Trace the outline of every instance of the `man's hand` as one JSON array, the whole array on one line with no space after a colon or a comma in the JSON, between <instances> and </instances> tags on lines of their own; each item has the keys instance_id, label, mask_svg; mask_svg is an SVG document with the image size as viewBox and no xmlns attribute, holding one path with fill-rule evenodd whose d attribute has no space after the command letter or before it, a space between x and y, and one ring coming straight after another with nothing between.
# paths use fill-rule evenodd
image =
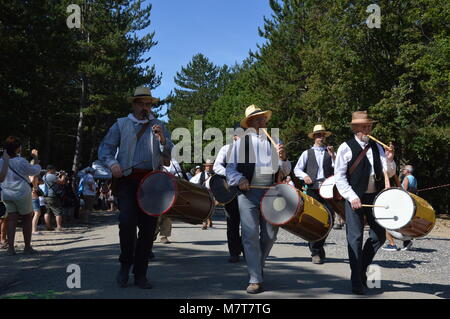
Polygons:
<instances>
[{"instance_id":1,"label":"man's hand","mask_svg":"<svg viewBox=\"0 0 450 319\"><path fill-rule=\"evenodd\" d=\"M389 147L391 148L389 149L385 149L385 153L386 157L389 162L392 162L394 158L394 147L392 143L390 143Z\"/></svg>"},{"instance_id":2,"label":"man's hand","mask_svg":"<svg viewBox=\"0 0 450 319\"><path fill-rule=\"evenodd\" d=\"M332 156L333 160L335 158L334 147L332 146L327 146L327 151L331 158Z\"/></svg>"},{"instance_id":3,"label":"man's hand","mask_svg":"<svg viewBox=\"0 0 450 319\"><path fill-rule=\"evenodd\" d=\"M240 190L245 191L246 191L250 190L250 186L248 180L244 178L245 179L241 180L238 186Z\"/></svg>"},{"instance_id":4,"label":"man's hand","mask_svg":"<svg viewBox=\"0 0 450 319\"><path fill-rule=\"evenodd\" d=\"M279 158L283 161L284 161L288 158L287 157L286 151L283 144L277 144L277 151Z\"/></svg>"},{"instance_id":5,"label":"man's hand","mask_svg":"<svg viewBox=\"0 0 450 319\"><path fill-rule=\"evenodd\" d=\"M31 156L36 159L38 158L38 150L37 149L33 149L31 152Z\"/></svg>"},{"instance_id":6,"label":"man's hand","mask_svg":"<svg viewBox=\"0 0 450 319\"><path fill-rule=\"evenodd\" d=\"M111 168L112 174L114 178L121 178L123 175L123 173L120 165L118 164L114 164Z\"/></svg>"},{"instance_id":7,"label":"man's hand","mask_svg":"<svg viewBox=\"0 0 450 319\"><path fill-rule=\"evenodd\" d=\"M361 202L359 198L357 198L351 201L351 206L353 210L356 210L361 208L362 206Z\"/></svg>"},{"instance_id":8,"label":"man's hand","mask_svg":"<svg viewBox=\"0 0 450 319\"><path fill-rule=\"evenodd\" d=\"M166 143L166 139L162 131L162 129L160 125L156 125L156 124L152 126L152 130L154 135L157 136L157 137L162 145L164 145Z\"/></svg>"},{"instance_id":9,"label":"man's hand","mask_svg":"<svg viewBox=\"0 0 450 319\"><path fill-rule=\"evenodd\" d=\"M306 184L308 184L308 185L313 183L312 179L308 176L305 176L303 179Z\"/></svg>"}]
</instances>

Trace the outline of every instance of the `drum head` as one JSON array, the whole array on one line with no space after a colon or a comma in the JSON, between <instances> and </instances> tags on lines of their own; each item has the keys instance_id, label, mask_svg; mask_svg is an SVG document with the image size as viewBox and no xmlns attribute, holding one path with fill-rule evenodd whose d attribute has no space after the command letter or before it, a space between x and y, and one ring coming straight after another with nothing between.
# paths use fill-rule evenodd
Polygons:
<instances>
[{"instance_id":1,"label":"drum head","mask_svg":"<svg viewBox=\"0 0 450 319\"><path fill-rule=\"evenodd\" d=\"M335 179L334 175L326 179L325 179L323 183L320 187L319 192L322 198L327 199L333 199L333 191L335 184Z\"/></svg>"},{"instance_id":2,"label":"drum head","mask_svg":"<svg viewBox=\"0 0 450 319\"><path fill-rule=\"evenodd\" d=\"M145 176L142 180L138 188L137 195L137 202L142 211L147 214L153 216L159 216L168 212L174 203L176 198L176 185L173 180L174 176L165 172L155 171Z\"/></svg>"},{"instance_id":3,"label":"drum head","mask_svg":"<svg viewBox=\"0 0 450 319\"><path fill-rule=\"evenodd\" d=\"M413 198L405 191L399 188L392 188L381 191L377 196L373 204L376 206L384 206L382 207L373 207L373 214L377 222L383 227L390 230L400 229L409 223L414 216L416 208Z\"/></svg>"},{"instance_id":4,"label":"drum head","mask_svg":"<svg viewBox=\"0 0 450 319\"><path fill-rule=\"evenodd\" d=\"M213 194L215 199L220 203L226 204L233 200L236 197L237 193L237 188L235 187L229 187L229 186L226 181L226 178L217 174L212 176L208 179L209 184L209 188L210 188Z\"/></svg>"},{"instance_id":5,"label":"drum head","mask_svg":"<svg viewBox=\"0 0 450 319\"><path fill-rule=\"evenodd\" d=\"M287 184L276 184L269 188L267 192L264 195L261 202L260 209L263 216L268 223L278 226L286 224L296 216L298 210L302 204L302 200L298 193L296 188Z\"/></svg>"}]
</instances>

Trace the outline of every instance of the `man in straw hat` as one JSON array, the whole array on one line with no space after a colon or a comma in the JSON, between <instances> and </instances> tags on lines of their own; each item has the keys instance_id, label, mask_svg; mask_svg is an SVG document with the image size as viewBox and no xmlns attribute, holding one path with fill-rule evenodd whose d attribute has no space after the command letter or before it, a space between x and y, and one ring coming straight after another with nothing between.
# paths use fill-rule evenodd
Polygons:
<instances>
[{"instance_id":1,"label":"man in straw hat","mask_svg":"<svg viewBox=\"0 0 450 319\"><path fill-rule=\"evenodd\" d=\"M213 169L214 161L208 158L204 164L203 163L205 170L191 178L190 182L204 186L206 186L206 181L214 174ZM212 219L211 217L209 218L203 222L202 229L205 230L209 227L213 227Z\"/></svg>"},{"instance_id":2,"label":"man in straw hat","mask_svg":"<svg viewBox=\"0 0 450 319\"><path fill-rule=\"evenodd\" d=\"M286 151L280 141L275 150L266 135L259 130L265 127L271 116L272 111L264 111L252 104L245 110L245 117L240 123L243 128L249 128L244 136L233 144L229 162L226 167L226 173L227 181L230 186L238 186L241 192L238 196L238 203L240 215L243 247L250 277L247 292L251 294L263 292L263 268L267 257L276 239L278 228L268 223L260 216L260 203L265 191L264 187L272 185L275 181L275 174L278 173L286 176L290 173L291 165L287 158Z\"/></svg>"},{"instance_id":3,"label":"man in straw hat","mask_svg":"<svg viewBox=\"0 0 450 319\"><path fill-rule=\"evenodd\" d=\"M371 212L372 208L362 206L362 204L373 204L375 197L384 188L384 171L390 177L395 174L396 166L393 160L394 152L392 148L384 150L381 146L368 138L371 132L374 121L368 116L367 111L357 111L352 114L351 128L354 136L339 146L337 153L334 174L336 178L336 185L339 192L345 200L345 212L347 227L348 250L351 269L351 278L352 292L359 295L365 294L364 287L367 287L367 270L379 248L383 245L386 238L385 229L376 222ZM364 215L370 227L370 236L363 246ZM353 166L362 152L360 161ZM354 169L350 175L350 168Z\"/></svg>"},{"instance_id":4,"label":"man in straw hat","mask_svg":"<svg viewBox=\"0 0 450 319\"><path fill-rule=\"evenodd\" d=\"M156 119L151 112L151 108L160 100L151 96L150 88L139 86L128 100L132 107L132 112L126 117L119 118L109 130L100 145L98 153L99 158L105 165L111 169L113 177L117 182L117 189L119 208L119 232L121 252L119 259L121 264L121 268L116 278L119 287L126 287L130 269L132 264L136 286L145 289L153 288L146 278L149 257L151 253L157 218L143 213L138 206L136 194L140 181L144 176L153 170L161 170L163 165L167 165L173 145L169 137L169 133L162 122ZM138 235L136 239L137 228L139 228Z\"/></svg>"},{"instance_id":5,"label":"man in straw hat","mask_svg":"<svg viewBox=\"0 0 450 319\"><path fill-rule=\"evenodd\" d=\"M322 124L318 124L314 126L312 133L308 133L308 137L314 140L314 144L310 149L303 152L300 157L295 167L294 172L295 176L303 180L308 185L306 194L312 197L325 205L330 212L333 213L333 211L325 199L320 196L319 191L321 185L324 180L334 174L334 166L335 154L332 146L325 146L325 139L331 135L332 133L326 130ZM325 253L324 246L326 238L316 242L310 242L309 246L311 253L313 264L322 264L325 259Z\"/></svg>"}]
</instances>

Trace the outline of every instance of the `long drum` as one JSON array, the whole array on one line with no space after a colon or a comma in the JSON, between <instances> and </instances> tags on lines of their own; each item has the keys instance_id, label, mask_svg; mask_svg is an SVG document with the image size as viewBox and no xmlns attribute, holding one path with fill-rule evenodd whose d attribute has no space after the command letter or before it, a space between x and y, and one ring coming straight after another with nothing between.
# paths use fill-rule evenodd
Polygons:
<instances>
[{"instance_id":1,"label":"long drum","mask_svg":"<svg viewBox=\"0 0 450 319\"><path fill-rule=\"evenodd\" d=\"M373 214L376 220L380 225L393 233L394 237L404 240L414 238L419 238L424 236L431 232L435 224L435 211L431 205L424 199L414 194L408 192L400 188L390 188L380 192L376 197L374 201ZM401 235L394 235L397 233Z\"/></svg>"},{"instance_id":2,"label":"long drum","mask_svg":"<svg viewBox=\"0 0 450 319\"><path fill-rule=\"evenodd\" d=\"M176 177L170 173L159 171L154 171L145 176L142 180L138 188L137 195L137 201L139 206L143 212L151 216L157 216L165 215L170 218L192 224L201 224L208 218L212 216L215 207L214 200L210 192L206 188L199 185L193 184L183 179Z\"/></svg>"},{"instance_id":3,"label":"long drum","mask_svg":"<svg viewBox=\"0 0 450 319\"><path fill-rule=\"evenodd\" d=\"M334 211L345 221L345 201L339 193L336 187L335 182L335 176L333 175L324 180L320 187L319 192L320 196L326 200Z\"/></svg>"},{"instance_id":4,"label":"long drum","mask_svg":"<svg viewBox=\"0 0 450 319\"><path fill-rule=\"evenodd\" d=\"M303 193L291 185L285 184L275 184L267 190L262 199L260 208L263 218L269 223L276 226L280 226L284 229L310 242L315 242L326 238L331 229L333 221L331 213L320 202L309 196Z\"/></svg>"}]
</instances>

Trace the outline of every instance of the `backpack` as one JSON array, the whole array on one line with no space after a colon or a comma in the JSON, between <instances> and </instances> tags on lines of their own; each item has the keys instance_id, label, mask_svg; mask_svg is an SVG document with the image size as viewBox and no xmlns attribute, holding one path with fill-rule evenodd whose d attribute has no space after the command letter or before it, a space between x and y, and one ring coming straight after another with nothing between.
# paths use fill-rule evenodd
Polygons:
<instances>
[{"instance_id":1,"label":"backpack","mask_svg":"<svg viewBox=\"0 0 450 319\"><path fill-rule=\"evenodd\" d=\"M55 197L61 200L63 200L65 196L65 188L61 185L57 185L57 187L55 188L49 185L47 182L46 176L45 175L43 179L45 184L44 192L44 196L47 197L48 197L48 192L50 187L52 189L55 195Z\"/></svg>"}]
</instances>

